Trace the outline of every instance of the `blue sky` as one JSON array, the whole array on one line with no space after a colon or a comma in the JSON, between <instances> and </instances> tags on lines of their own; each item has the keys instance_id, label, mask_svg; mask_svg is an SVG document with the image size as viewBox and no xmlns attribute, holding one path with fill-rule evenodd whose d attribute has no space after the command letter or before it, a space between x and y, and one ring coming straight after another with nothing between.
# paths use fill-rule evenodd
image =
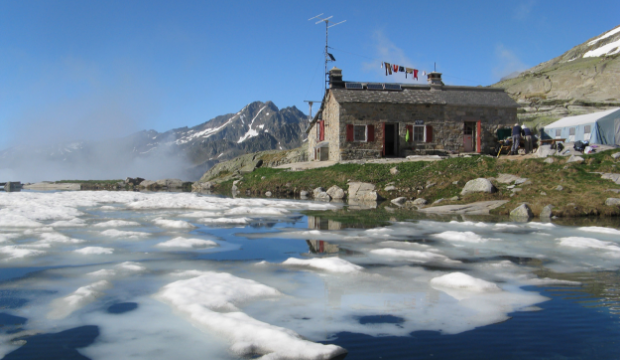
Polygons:
<instances>
[{"instance_id":1,"label":"blue sky","mask_svg":"<svg viewBox=\"0 0 620 360\"><path fill-rule=\"evenodd\" d=\"M435 61L447 84L490 85L511 72L523 70L560 55L572 47L619 25L620 2L601 0L591 4L573 0L477 1L266 1L22 1L0 0L0 149L17 144L122 136L143 129L162 131L184 126L194 126L222 114L236 112L250 102L271 100L279 107L295 106L307 113L306 100L321 100L323 85L323 52L326 27L307 20L321 12L345 23L330 29L330 45L337 62L332 64L342 69L345 80L386 81L379 66L382 60L429 71ZM388 81L412 82L392 76Z\"/></svg>"}]
</instances>

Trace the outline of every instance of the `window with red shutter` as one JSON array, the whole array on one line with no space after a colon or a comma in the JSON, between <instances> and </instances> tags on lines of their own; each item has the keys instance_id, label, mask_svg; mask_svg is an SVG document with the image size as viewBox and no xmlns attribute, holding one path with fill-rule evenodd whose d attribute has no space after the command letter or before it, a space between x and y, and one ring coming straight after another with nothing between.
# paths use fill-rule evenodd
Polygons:
<instances>
[{"instance_id":1,"label":"window with red shutter","mask_svg":"<svg viewBox=\"0 0 620 360\"><path fill-rule=\"evenodd\" d=\"M351 124L347 124L346 127L346 140L347 142L351 142L354 141L354 126Z\"/></svg>"},{"instance_id":2,"label":"window with red shutter","mask_svg":"<svg viewBox=\"0 0 620 360\"><path fill-rule=\"evenodd\" d=\"M374 142L374 125L368 125L367 128L367 142Z\"/></svg>"},{"instance_id":3,"label":"window with red shutter","mask_svg":"<svg viewBox=\"0 0 620 360\"><path fill-rule=\"evenodd\" d=\"M431 143L433 140L433 129L431 125L426 125L426 141L427 143Z\"/></svg>"}]
</instances>

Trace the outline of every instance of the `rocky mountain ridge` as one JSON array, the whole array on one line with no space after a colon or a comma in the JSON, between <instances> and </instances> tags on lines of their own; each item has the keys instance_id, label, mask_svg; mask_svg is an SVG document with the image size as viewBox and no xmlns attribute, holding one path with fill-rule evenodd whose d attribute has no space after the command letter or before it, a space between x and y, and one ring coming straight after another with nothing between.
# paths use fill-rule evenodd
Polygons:
<instances>
[{"instance_id":1,"label":"rocky mountain ridge","mask_svg":"<svg viewBox=\"0 0 620 360\"><path fill-rule=\"evenodd\" d=\"M55 175L42 176L46 180L54 180L59 177L66 179L94 179L121 178L138 175L153 178L179 177L185 180L196 180L202 176L206 170L221 161L232 159L243 154L267 150L283 150L299 147L306 139L305 129L308 122L307 116L295 107L279 108L271 101L264 102L257 101L249 104L236 113L221 115L196 126L179 128L160 133L154 130L144 130L125 137L102 141L78 141L42 146L21 146L0 151L0 173L4 172L20 179L34 171L46 171ZM45 169L31 167L36 164L45 164Z\"/></svg>"},{"instance_id":2,"label":"rocky mountain ridge","mask_svg":"<svg viewBox=\"0 0 620 360\"><path fill-rule=\"evenodd\" d=\"M565 116L577 115L599 111L620 106L620 25L610 30L570 49L562 55L527 70L512 78L503 80L491 86L505 88L507 92L520 105L519 116L521 120L535 124L545 124Z\"/></svg>"}]
</instances>

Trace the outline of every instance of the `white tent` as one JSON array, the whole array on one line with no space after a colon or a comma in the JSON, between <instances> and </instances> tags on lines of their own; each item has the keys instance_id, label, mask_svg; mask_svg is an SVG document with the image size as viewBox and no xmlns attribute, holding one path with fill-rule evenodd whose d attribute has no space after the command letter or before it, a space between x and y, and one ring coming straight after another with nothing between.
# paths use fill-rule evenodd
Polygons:
<instances>
[{"instance_id":1,"label":"white tent","mask_svg":"<svg viewBox=\"0 0 620 360\"><path fill-rule=\"evenodd\" d=\"M567 142L582 141L589 141L591 144L620 145L620 108L615 108L609 110L577 116L566 117L544 127L544 134L550 138L564 138Z\"/></svg>"}]
</instances>

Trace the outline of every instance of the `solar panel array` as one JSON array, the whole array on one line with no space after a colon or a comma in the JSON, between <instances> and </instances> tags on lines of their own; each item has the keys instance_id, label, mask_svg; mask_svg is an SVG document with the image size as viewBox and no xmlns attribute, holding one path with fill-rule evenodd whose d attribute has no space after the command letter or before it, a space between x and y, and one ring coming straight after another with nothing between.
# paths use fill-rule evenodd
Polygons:
<instances>
[{"instance_id":1,"label":"solar panel array","mask_svg":"<svg viewBox=\"0 0 620 360\"><path fill-rule=\"evenodd\" d=\"M353 90L363 90L363 86L362 83L348 82L345 84L346 89Z\"/></svg>"},{"instance_id":2,"label":"solar panel array","mask_svg":"<svg viewBox=\"0 0 620 360\"><path fill-rule=\"evenodd\" d=\"M402 89L401 85L399 84L384 84L384 89L386 90L401 91Z\"/></svg>"},{"instance_id":3,"label":"solar panel array","mask_svg":"<svg viewBox=\"0 0 620 360\"><path fill-rule=\"evenodd\" d=\"M367 89L370 90L383 90L383 84L374 83L370 83L368 84L367 85Z\"/></svg>"}]
</instances>

